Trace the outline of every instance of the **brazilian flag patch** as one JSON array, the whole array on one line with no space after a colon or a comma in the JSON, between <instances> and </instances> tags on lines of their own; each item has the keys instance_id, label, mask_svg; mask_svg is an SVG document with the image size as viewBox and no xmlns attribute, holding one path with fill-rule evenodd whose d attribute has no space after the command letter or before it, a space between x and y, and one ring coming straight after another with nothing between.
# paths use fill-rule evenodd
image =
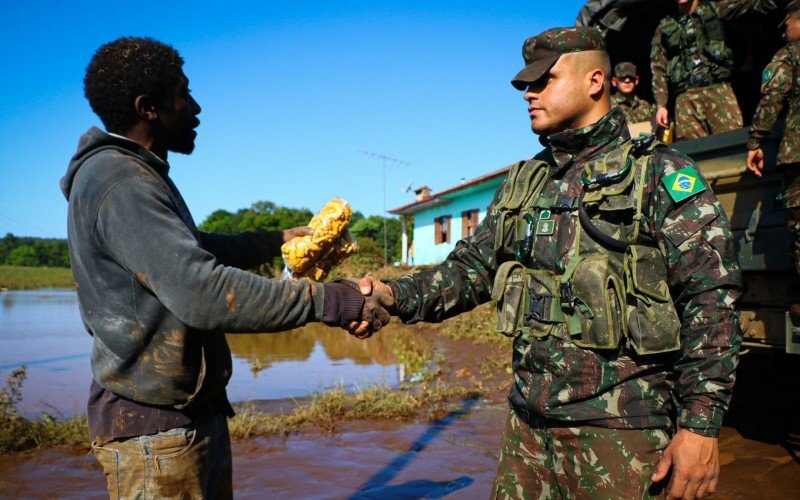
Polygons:
<instances>
[{"instance_id":1,"label":"brazilian flag patch","mask_svg":"<svg viewBox=\"0 0 800 500\"><path fill-rule=\"evenodd\" d=\"M679 202L705 190L706 187L694 166L688 166L669 175L663 178L662 182L675 203Z\"/></svg>"}]
</instances>

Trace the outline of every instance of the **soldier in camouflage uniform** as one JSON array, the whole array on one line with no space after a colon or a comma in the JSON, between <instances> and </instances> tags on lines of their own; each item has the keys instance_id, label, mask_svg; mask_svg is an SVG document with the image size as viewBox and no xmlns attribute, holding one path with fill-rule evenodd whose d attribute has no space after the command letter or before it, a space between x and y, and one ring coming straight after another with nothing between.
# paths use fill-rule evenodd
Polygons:
<instances>
[{"instance_id":1,"label":"soldier in camouflage uniform","mask_svg":"<svg viewBox=\"0 0 800 500\"><path fill-rule=\"evenodd\" d=\"M502 440L500 460L492 494L496 498L538 498L588 496L600 498L636 498L670 494L690 498L714 492L719 471L717 435L730 397L741 339L734 304L741 293L741 277L728 220L707 183L690 159L650 139L631 141L622 111L611 106L608 58L601 33L593 28L555 28L527 40L522 47L526 66L511 83L524 91L533 128L547 148L532 159L514 164L474 235L460 241L446 260L435 268L389 281L361 280L362 294L378 294L404 322L439 322L493 299L498 305L497 330L513 338L510 411Z\"/></svg>"},{"instance_id":2,"label":"soldier in camouflage uniform","mask_svg":"<svg viewBox=\"0 0 800 500\"><path fill-rule=\"evenodd\" d=\"M800 0L794 0L788 4L784 35L788 45L778 51L763 72L761 92L762 96L754 115L748 145L747 165L756 175L761 176L764 165L764 155L761 144L764 139L770 136L782 109L788 109L783 136L780 144L777 161L783 175L784 190L783 195L787 210L787 225L794 234L794 253L795 263L800 273ZM800 304L792 310L800 317Z\"/></svg>"},{"instance_id":3,"label":"soldier in camouflage uniform","mask_svg":"<svg viewBox=\"0 0 800 500\"><path fill-rule=\"evenodd\" d=\"M621 109L629 123L645 122L652 120L655 114L655 106L651 103L642 99L635 95L635 91L639 83L639 78L636 67L632 62L620 62L615 66L612 81L615 92L612 96L613 103Z\"/></svg>"},{"instance_id":4,"label":"soldier in camouflage uniform","mask_svg":"<svg viewBox=\"0 0 800 500\"><path fill-rule=\"evenodd\" d=\"M651 67L653 78L653 91L657 105L656 122L658 126L667 128L669 124L667 106L670 95L675 98L676 137L681 140L696 138L727 131L742 127L742 115L729 82L733 68L733 55L725 40L724 22L752 11L763 12L775 8L774 0L677 0L679 13L662 18L654 34L651 44Z\"/></svg>"}]
</instances>

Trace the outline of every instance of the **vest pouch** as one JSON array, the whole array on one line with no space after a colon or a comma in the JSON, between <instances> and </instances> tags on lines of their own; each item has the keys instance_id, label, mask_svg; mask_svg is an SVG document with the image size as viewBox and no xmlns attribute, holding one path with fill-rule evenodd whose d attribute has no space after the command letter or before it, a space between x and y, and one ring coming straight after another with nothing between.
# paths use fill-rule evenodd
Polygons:
<instances>
[{"instance_id":1,"label":"vest pouch","mask_svg":"<svg viewBox=\"0 0 800 500\"><path fill-rule=\"evenodd\" d=\"M626 251L624 263L625 283L627 295L626 318L629 345L640 355L662 353L677 350L680 346L680 321L671 298L669 288L666 281L667 269L662 256L658 249L639 245L631 245Z\"/></svg>"},{"instance_id":2,"label":"vest pouch","mask_svg":"<svg viewBox=\"0 0 800 500\"><path fill-rule=\"evenodd\" d=\"M576 266L569 282L573 299L573 306L564 310L573 342L580 347L596 349L617 349L624 333L623 313L624 309L624 289L621 279L611 271L607 254L586 256Z\"/></svg>"},{"instance_id":3,"label":"vest pouch","mask_svg":"<svg viewBox=\"0 0 800 500\"><path fill-rule=\"evenodd\" d=\"M516 261L509 261L501 264L495 276L491 297L497 308L497 315L496 330L503 335L514 337L520 330L521 320L524 314L524 301L528 295L525 277L522 264Z\"/></svg>"}]
</instances>

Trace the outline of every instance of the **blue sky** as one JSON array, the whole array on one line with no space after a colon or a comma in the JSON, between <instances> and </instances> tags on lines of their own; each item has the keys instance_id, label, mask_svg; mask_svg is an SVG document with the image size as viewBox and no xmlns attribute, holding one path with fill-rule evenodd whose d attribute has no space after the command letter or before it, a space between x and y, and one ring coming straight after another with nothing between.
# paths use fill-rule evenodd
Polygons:
<instances>
[{"instance_id":1,"label":"blue sky","mask_svg":"<svg viewBox=\"0 0 800 500\"><path fill-rule=\"evenodd\" d=\"M274 2L8 2L4 9L4 26L0 33L0 54L4 69L0 85L0 235L66 237L66 203L57 186L82 132L99 123L82 95L82 74L95 49L104 42L125 35L151 36L171 44L181 52L193 94L203 108L195 152L189 156L170 154L171 172L198 224L217 208L235 211L259 200L316 211L330 197L341 196L366 215L381 214L385 205L381 161L362 152L378 153L406 161L411 165L387 163L385 202L388 209L412 201L412 194L402 192L409 183L440 190L527 157L542 149L530 129L524 100L508 82L522 66L521 45L524 39L549 27L571 25L584 1L359 2L341 1Z\"/></svg>"}]
</instances>

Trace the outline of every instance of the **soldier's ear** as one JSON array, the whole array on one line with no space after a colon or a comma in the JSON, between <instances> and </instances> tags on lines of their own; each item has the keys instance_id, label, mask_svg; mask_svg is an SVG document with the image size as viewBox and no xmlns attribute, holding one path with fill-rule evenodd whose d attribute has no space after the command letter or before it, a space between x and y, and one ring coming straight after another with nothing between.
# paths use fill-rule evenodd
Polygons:
<instances>
[{"instance_id":1,"label":"soldier's ear","mask_svg":"<svg viewBox=\"0 0 800 500\"><path fill-rule=\"evenodd\" d=\"M596 98L604 93L606 84L606 76L603 70L599 68L595 68L587 74L588 90L589 97Z\"/></svg>"}]
</instances>

